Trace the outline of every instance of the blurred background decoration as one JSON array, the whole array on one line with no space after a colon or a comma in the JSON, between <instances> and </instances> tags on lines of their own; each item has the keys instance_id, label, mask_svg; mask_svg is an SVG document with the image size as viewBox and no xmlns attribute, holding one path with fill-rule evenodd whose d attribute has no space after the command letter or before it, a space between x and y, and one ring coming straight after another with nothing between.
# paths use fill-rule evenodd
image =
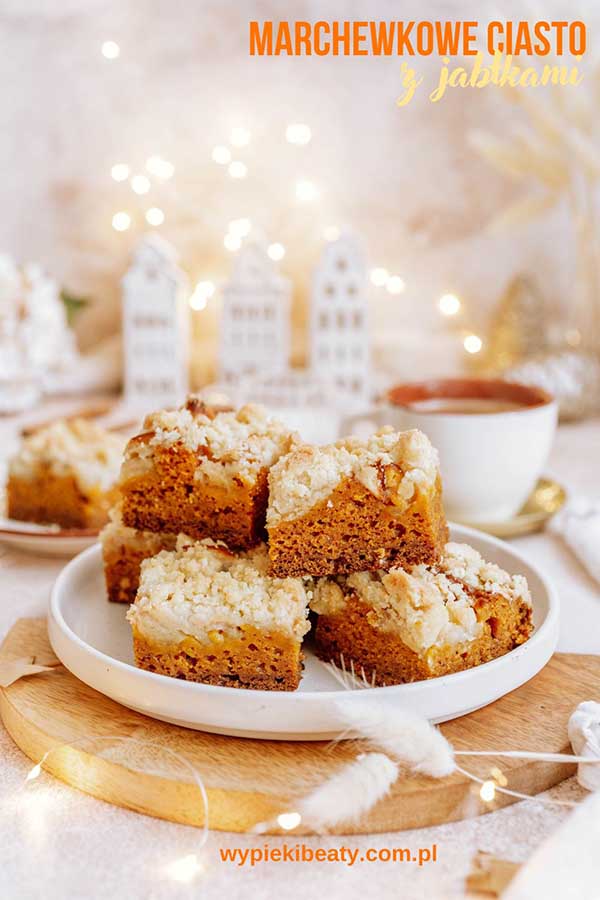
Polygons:
<instances>
[{"instance_id":1,"label":"blurred background decoration","mask_svg":"<svg viewBox=\"0 0 600 900\"><path fill-rule=\"evenodd\" d=\"M4 200L0 248L20 263L33 259L67 290L62 299L72 313L78 350L66 319L60 327L70 353L61 354L61 389L110 389L121 380L121 281L143 236L156 233L173 248L189 287L185 299L190 319L190 381L194 389L218 379L223 310L237 257L248 242L263 239L266 256L289 286L289 389L297 394L304 366L317 383L311 303L313 279L325 247L349 229L365 244L364 298L367 304L374 389L401 379L451 374L472 369L494 373L531 363L527 376L569 384L569 416L595 410L600 326L597 207L599 173L597 103L600 77L591 52L581 62L584 81L577 89L451 91L434 107L423 89L408 106L398 110L399 64L395 58L253 58L248 56L248 19L277 19L282 11L270 0L252 0L242 9L231 0L205 3L97 0L90 3L6 0L0 13L3 139L0 149L0 183ZM330 0L294 0L286 6L286 18L339 18L339 5ZM501 18L536 18L537 14L525 0L502 3ZM460 17L484 21L501 13L464 0ZM544 18L569 18L573 12L567 0L546 0ZM368 11L373 18L398 18L394 0L375 0ZM419 72L433 88L440 65L437 57L418 59ZM428 18L449 18L447 0L431 0ZM588 3L584 17L590 31L600 22L600 8ZM406 0L402 18L421 18L422 3ZM30 397L45 387L33 376Z\"/></svg>"},{"instance_id":2,"label":"blurred background decoration","mask_svg":"<svg viewBox=\"0 0 600 900\"><path fill-rule=\"evenodd\" d=\"M0 259L0 408L9 412L34 404L44 390L51 394L60 380L61 373L73 367L78 357L74 335L69 326L67 306L56 282L38 266L31 263L19 268L10 256L4 254ZM74 306L70 305L71 317L74 313Z\"/></svg>"},{"instance_id":3,"label":"blurred background decoration","mask_svg":"<svg viewBox=\"0 0 600 900\"><path fill-rule=\"evenodd\" d=\"M188 364L189 334L188 287L187 280L177 265L177 253L167 242L156 234L149 234L139 241L129 269L122 280L123 374L124 401L129 410L144 413L155 407L169 407L183 401L189 389Z\"/></svg>"}]
</instances>

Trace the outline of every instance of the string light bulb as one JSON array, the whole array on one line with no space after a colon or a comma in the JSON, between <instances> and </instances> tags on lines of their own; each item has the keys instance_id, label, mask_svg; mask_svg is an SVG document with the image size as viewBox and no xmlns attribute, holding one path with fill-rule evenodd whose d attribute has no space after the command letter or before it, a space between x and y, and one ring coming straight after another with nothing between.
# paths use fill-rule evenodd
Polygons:
<instances>
[{"instance_id":1,"label":"string light bulb","mask_svg":"<svg viewBox=\"0 0 600 900\"><path fill-rule=\"evenodd\" d=\"M301 123L294 123L287 126L286 131L286 139L289 143L301 146L308 144L310 142L312 135L311 129L308 125Z\"/></svg>"},{"instance_id":2,"label":"string light bulb","mask_svg":"<svg viewBox=\"0 0 600 900\"><path fill-rule=\"evenodd\" d=\"M192 294L189 299L189 304L192 309L196 311L200 311L206 307L208 300L215 292L215 285L210 279L198 282Z\"/></svg>"},{"instance_id":3,"label":"string light bulb","mask_svg":"<svg viewBox=\"0 0 600 900\"><path fill-rule=\"evenodd\" d=\"M146 168L149 173L161 179L170 179L174 174L175 168L173 164L157 155L155 155L148 158L146 162Z\"/></svg>"},{"instance_id":4,"label":"string light bulb","mask_svg":"<svg viewBox=\"0 0 600 900\"><path fill-rule=\"evenodd\" d=\"M498 785L502 787L507 787L508 781L506 777L501 770L497 767L493 767L490 771L491 776Z\"/></svg>"},{"instance_id":5,"label":"string light bulb","mask_svg":"<svg viewBox=\"0 0 600 900\"><path fill-rule=\"evenodd\" d=\"M101 50L102 54L106 59L111 60L117 59L120 55L120 47L115 41L109 40L104 42L101 46Z\"/></svg>"},{"instance_id":6,"label":"string light bulb","mask_svg":"<svg viewBox=\"0 0 600 900\"><path fill-rule=\"evenodd\" d=\"M131 188L136 194L141 195L148 193L150 189L151 184L148 178L145 175L139 174L132 177L131 182Z\"/></svg>"},{"instance_id":7,"label":"string light bulb","mask_svg":"<svg viewBox=\"0 0 600 900\"><path fill-rule=\"evenodd\" d=\"M384 287L387 283L389 279L389 273L386 268L378 267L371 270L370 275L370 279L372 283L376 286L380 287Z\"/></svg>"},{"instance_id":8,"label":"string light bulb","mask_svg":"<svg viewBox=\"0 0 600 900\"><path fill-rule=\"evenodd\" d=\"M301 823L302 819L301 815L297 812L291 812L287 813L283 813L277 816L277 823L281 829L288 831L292 830L298 826Z\"/></svg>"},{"instance_id":9,"label":"string light bulb","mask_svg":"<svg viewBox=\"0 0 600 900\"><path fill-rule=\"evenodd\" d=\"M30 781L33 780L39 776L41 772L41 765L38 763L29 770L26 777L26 781Z\"/></svg>"},{"instance_id":10,"label":"string light bulb","mask_svg":"<svg viewBox=\"0 0 600 900\"><path fill-rule=\"evenodd\" d=\"M165 219L165 215L162 209L155 207L150 207L146 212L145 217L147 222L152 226L159 226L163 223Z\"/></svg>"},{"instance_id":11,"label":"string light bulb","mask_svg":"<svg viewBox=\"0 0 600 900\"><path fill-rule=\"evenodd\" d=\"M111 176L115 182L121 182L126 181L129 176L130 170L129 166L124 163L118 163L113 165L111 169Z\"/></svg>"},{"instance_id":12,"label":"string light bulb","mask_svg":"<svg viewBox=\"0 0 600 900\"><path fill-rule=\"evenodd\" d=\"M464 348L468 353L472 354L476 354L480 352L482 348L483 343L480 337L474 334L468 334L464 339L463 344Z\"/></svg>"},{"instance_id":13,"label":"string light bulb","mask_svg":"<svg viewBox=\"0 0 600 900\"><path fill-rule=\"evenodd\" d=\"M439 310L443 315L448 317L456 315L461 310L461 303L458 297L451 293L446 293L439 298L438 305Z\"/></svg>"},{"instance_id":14,"label":"string light bulb","mask_svg":"<svg viewBox=\"0 0 600 900\"><path fill-rule=\"evenodd\" d=\"M307 203L315 201L318 198L319 194L318 190L314 183L306 179L301 179L296 183L295 190L296 199L303 203Z\"/></svg>"},{"instance_id":15,"label":"string light bulb","mask_svg":"<svg viewBox=\"0 0 600 900\"><path fill-rule=\"evenodd\" d=\"M388 278L386 284L386 288L389 293L396 295L402 293L405 289L405 282L400 276L395 275Z\"/></svg>"},{"instance_id":16,"label":"string light bulb","mask_svg":"<svg viewBox=\"0 0 600 900\"><path fill-rule=\"evenodd\" d=\"M482 800L487 803L491 803L495 798L496 790L496 786L494 780L487 780L482 783L479 793Z\"/></svg>"},{"instance_id":17,"label":"string light bulb","mask_svg":"<svg viewBox=\"0 0 600 900\"><path fill-rule=\"evenodd\" d=\"M284 246L280 243L276 242L269 245L267 251L269 257L274 261L278 261L282 259L285 255L285 250Z\"/></svg>"},{"instance_id":18,"label":"string light bulb","mask_svg":"<svg viewBox=\"0 0 600 900\"><path fill-rule=\"evenodd\" d=\"M249 144L251 137L251 132L243 126L236 126L231 129L230 136L230 142L234 147L241 148L246 146Z\"/></svg>"},{"instance_id":19,"label":"string light bulb","mask_svg":"<svg viewBox=\"0 0 600 900\"><path fill-rule=\"evenodd\" d=\"M231 160L231 152L228 147L222 145L218 145L213 148L212 157L213 161L220 165L227 165Z\"/></svg>"},{"instance_id":20,"label":"string light bulb","mask_svg":"<svg viewBox=\"0 0 600 900\"><path fill-rule=\"evenodd\" d=\"M195 311L201 311L206 307L207 303L207 297L203 294L199 293L196 289L192 294L189 299L189 304L191 308Z\"/></svg>"},{"instance_id":21,"label":"string light bulb","mask_svg":"<svg viewBox=\"0 0 600 900\"><path fill-rule=\"evenodd\" d=\"M226 249L232 252L239 250L241 246L241 238L235 234L230 233L226 234L223 242Z\"/></svg>"},{"instance_id":22,"label":"string light bulb","mask_svg":"<svg viewBox=\"0 0 600 900\"><path fill-rule=\"evenodd\" d=\"M240 179L245 177L247 173L247 166L243 162L239 161L232 161L228 168L229 175L233 178Z\"/></svg>"},{"instance_id":23,"label":"string light bulb","mask_svg":"<svg viewBox=\"0 0 600 900\"><path fill-rule=\"evenodd\" d=\"M166 867L167 874L175 881L183 883L189 883L194 879L196 875L203 871L203 867L195 854L190 854L173 862Z\"/></svg>"},{"instance_id":24,"label":"string light bulb","mask_svg":"<svg viewBox=\"0 0 600 900\"><path fill-rule=\"evenodd\" d=\"M123 232L129 229L131 222L131 217L126 211L120 211L115 213L112 219L112 226L116 231Z\"/></svg>"},{"instance_id":25,"label":"string light bulb","mask_svg":"<svg viewBox=\"0 0 600 900\"><path fill-rule=\"evenodd\" d=\"M250 219L246 218L240 218L231 221L228 226L228 231L232 234L242 237L246 237L250 233L252 225Z\"/></svg>"}]
</instances>

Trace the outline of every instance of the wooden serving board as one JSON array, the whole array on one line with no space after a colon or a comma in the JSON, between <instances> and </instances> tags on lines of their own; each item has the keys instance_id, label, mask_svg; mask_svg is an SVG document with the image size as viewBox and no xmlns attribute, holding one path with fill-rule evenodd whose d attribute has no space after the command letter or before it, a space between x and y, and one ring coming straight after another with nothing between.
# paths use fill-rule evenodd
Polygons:
<instances>
[{"instance_id":1,"label":"wooden serving board","mask_svg":"<svg viewBox=\"0 0 600 900\"><path fill-rule=\"evenodd\" d=\"M355 740L338 743L261 741L207 734L157 721L123 707L79 681L60 664L51 672L23 678L0 692L0 716L16 744L36 763L49 749L87 738L120 735L172 749L190 761L200 774L208 793L209 824L212 829L242 832L295 807L293 801L355 756L359 749ZM600 700L600 656L557 654L532 681L485 708L441 726L442 731L456 749L512 749L570 753L566 723L575 706L583 700ZM162 765L160 775L137 771L123 756L122 748L111 760L99 745L97 756L91 749L64 748L55 750L44 763L44 768L73 787L119 806L180 823L202 825L203 814L197 787L175 762L172 773ZM345 834L392 831L445 823L495 809L513 801L499 794L493 804L483 804L472 782L460 774L439 780L413 776L398 780L391 793L357 824L333 830ZM485 779L495 765L505 773L509 788L533 795L552 786L574 773L575 765L517 760L463 757L459 765ZM2 658L36 656L36 662L47 664L53 657L43 619L20 619L12 628L0 650Z\"/></svg>"}]
</instances>

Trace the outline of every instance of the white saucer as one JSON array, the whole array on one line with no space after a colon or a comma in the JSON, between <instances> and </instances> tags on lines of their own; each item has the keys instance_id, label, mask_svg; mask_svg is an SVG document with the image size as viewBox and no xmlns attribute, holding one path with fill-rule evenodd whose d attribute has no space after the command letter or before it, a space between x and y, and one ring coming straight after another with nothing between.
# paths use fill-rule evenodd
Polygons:
<instances>
[{"instance_id":1,"label":"white saucer","mask_svg":"<svg viewBox=\"0 0 600 900\"><path fill-rule=\"evenodd\" d=\"M137 669L133 664L130 629L125 619L127 606L106 601L100 546L93 546L67 564L56 581L51 595L48 629L52 647L65 666L82 681L125 706L152 717L199 730L244 737L293 740L330 739L341 731L333 702L343 696L365 695L363 690L347 692L307 648L304 674L298 692L255 691L188 682ZM495 700L532 678L552 656L558 637L558 602L555 592L538 569L506 543L469 528L453 524L451 530L452 540L469 542L489 560L512 572L526 575L533 595L535 632L530 640L505 656L467 671L412 684L370 689L374 694L411 708L435 722L456 718Z\"/></svg>"},{"instance_id":2,"label":"white saucer","mask_svg":"<svg viewBox=\"0 0 600 900\"><path fill-rule=\"evenodd\" d=\"M62 529L57 526L44 526L8 518L0 517L0 542L24 551L37 555L57 557L73 557L92 545L98 540L98 531L81 529Z\"/></svg>"}]
</instances>

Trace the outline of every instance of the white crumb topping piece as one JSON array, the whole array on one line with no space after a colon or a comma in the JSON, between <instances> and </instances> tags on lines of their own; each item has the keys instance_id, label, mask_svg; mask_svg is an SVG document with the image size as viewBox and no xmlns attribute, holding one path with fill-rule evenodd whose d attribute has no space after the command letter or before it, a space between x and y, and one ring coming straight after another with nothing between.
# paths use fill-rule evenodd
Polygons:
<instances>
[{"instance_id":1,"label":"white crumb topping piece","mask_svg":"<svg viewBox=\"0 0 600 900\"><path fill-rule=\"evenodd\" d=\"M532 602L529 588L525 575L511 575L496 564L488 562L470 545L453 542L448 542L445 547L444 553L439 567L450 576L463 582L470 587L480 590L501 595L512 601L523 602L530 607Z\"/></svg>"},{"instance_id":2,"label":"white crumb topping piece","mask_svg":"<svg viewBox=\"0 0 600 900\"><path fill-rule=\"evenodd\" d=\"M169 532L156 532L142 531L125 525L122 521L120 505L109 510L109 521L100 533L100 540L105 552L115 551L120 552L122 547L148 554L155 554L164 549L174 549L176 545L177 535Z\"/></svg>"},{"instance_id":3,"label":"white crumb topping piece","mask_svg":"<svg viewBox=\"0 0 600 900\"><path fill-rule=\"evenodd\" d=\"M308 613L309 596L300 578L275 578L268 575L269 561L265 544L244 553L234 554L224 546L209 539L197 542L179 535L176 551L164 551L142 563L140 583L136 599L126 616L133 628L149 640L159 643L177 644L188 637L207 642L221 635L239 636L246 625L273 632L282 632L300 641L309 628Z\"/></svg>"},{"instance_id":4,"label":"white crumb topping piece","mask_svg":"<svg viewBox=\"0 0 600 900\"><path fill-rule=\"evenodd\" d=\"M270 496L266 523L272 527L282 521L296 519L324 500L347 478L355 477L375 496L402 509L409 505L419 488L428 489L434 485L439 471L438 454L424 434L416 429L397 433L386 427L366 440L347 438L324 447L302 446L280 459L270 471Z\"/></svg>"},{"instance_id":5,"label":"white crumb topping piece","mask_svg":"<svg viewBox=\"0 0 600 900\"><path fill-rule=\"evenodd\" d=\"M41 468L61 477L72 475L82 490L104 492L113 487L117 480L125 441L119 436L105 430L90 420L76 419L60 420L34 431L25 437L18 452L9 462L9 474L19 478L30 480L38 476Z\"/></svg>"},{"instance_id":6,"label":"white crumb topping piece","mask_svg":"<svg viewBox=\"0 0 600 900\"><path fill-rule=\"evenodd\" d=\"M157 447L169 447L179 443L197 455L196 479L227 484L235 476L252 482L260 469L270 467L282 454L287 453L298 439L283 423L269 416L263 407L250 404L236 410L221 410L212 415L200 409L196 411L186 406L176 410L163 410L149 415L144 422L145 431L152 434L147 443L134 438L128 445L121 475L122 480L141 474L151 466L153 453Z\"/></svg>"},{"instance_id":7,"label":"white crumb topping piece","mask_svg":"<svg viewBox=\"0 0 600 900\"><path fill-rule=\"evenodd\" d=\"M343 611L346 602L345 593L352 591L369 607L368 620L376 628L397 633L403 642L421 656L434 646L452 645L473 640L481 635L482 627L473 608L474 598L469 589L500 595L513 602L532 603L526 580L522 575L511 576L496 565L484 561L480 554L468 545L448 543L441 560L434 566L416 565L408 571L398 568L385 572L365 572L355 573L335 582L324 578L317 581L310 607L319 614L336 615Z\"/></svg>"}]
</instances>

